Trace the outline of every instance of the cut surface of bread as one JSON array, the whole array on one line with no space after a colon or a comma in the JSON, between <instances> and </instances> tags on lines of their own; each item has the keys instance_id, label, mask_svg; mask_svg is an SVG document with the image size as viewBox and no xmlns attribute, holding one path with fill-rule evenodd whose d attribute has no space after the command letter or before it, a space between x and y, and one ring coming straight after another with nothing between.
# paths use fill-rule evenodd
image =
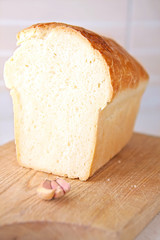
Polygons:
<instances>
[{"instance_id":1,"label":"cut surface of bread","mask_svg":"<svg viewBox=\"0 0 160 240\"><path fill-rule=\"evenodd\" d=\"M6 85L10 90L13 101L15 129L15 137L18 161L23 166L59 175L82 180L87 180L96 171L123 148L131 136L139 106L141 97L145 89L147 83L148 75L138 63L118 45L114 41L110 40L109 48L103 46L105 39L87 30L63 24L51 23L53 24L41 24L33 26L21 32L18 36L18 41L21 45L14 53L12 57L6 62L4 72ZM123 66L119 65L119 71L114 54L117 55L117 61L123 62ZM109 57L105 51L109 51ZM126 56L126 65L124 64ZM85 35L87 33L89 37Z\"/></svg>"}]
</instances>

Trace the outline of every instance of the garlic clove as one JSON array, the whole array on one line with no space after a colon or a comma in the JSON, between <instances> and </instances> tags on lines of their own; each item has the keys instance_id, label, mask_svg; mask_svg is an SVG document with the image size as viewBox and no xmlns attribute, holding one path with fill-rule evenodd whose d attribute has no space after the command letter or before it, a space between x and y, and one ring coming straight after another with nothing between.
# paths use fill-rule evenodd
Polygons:
<instances>
[{"instance_id":1,"label":"garlic clove","mask_svg":"<svg viewBox=\"0 0 160 240\"><path fill-rule=\"evenodd\" d=\"M62 198L60 197L64 196L65 193L62 188L58 185L58 186L55 191L54 198Z\"/></svg>"},{"instance_id":2,"label":"garlic clove","mask_svg":"<svg viewBox=\"0 0 160 240\"><path fill-rule=\"evenodd\" d=\"M37 192L38 195L41 199L46 200L50 200L54 197L55 191L54 189L50 189L46 188L43 187L43 184L42 184L38 187Z\"/></svg>"},{"instance_id":3,"label":"garlic clove","mask_svg":"<svg viewBox=\"0 0 160 240\"><path fill-rule=\"evenodd\" d=\"M70 183L66 182L64 179L58 178L57 177L56 181L61 187L64 191L66 193L70 191L71 187Z\"/></svg>"}]
</instances>

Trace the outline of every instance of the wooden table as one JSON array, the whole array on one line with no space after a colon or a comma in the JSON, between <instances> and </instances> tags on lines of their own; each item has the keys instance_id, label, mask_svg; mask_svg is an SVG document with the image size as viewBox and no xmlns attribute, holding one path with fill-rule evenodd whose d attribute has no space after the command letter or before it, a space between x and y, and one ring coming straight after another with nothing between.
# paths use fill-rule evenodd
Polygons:
<instances>
[{"instance_id":1,"label":"wooden table","mask_svg":"<svg viewBox=\"0 0 160 240\"><path fill-rule=\"evenodd\" d=\"M47 177L51 179L55 179L54 175L44 173L20 167L16 162L15 147L13 141L0 147L0 239L46 239L83 239L107 239L111 240L126 239L130 240L135 238L160 210L160 138L139 134L134 134L128 145L115 157L86 182L82 182L78 180L74 180L66 179L71 183L72 189L64 198L47 202L42 200L37 197L36 192L37 187L42 180Z\"/></svg>"}]
</instances>

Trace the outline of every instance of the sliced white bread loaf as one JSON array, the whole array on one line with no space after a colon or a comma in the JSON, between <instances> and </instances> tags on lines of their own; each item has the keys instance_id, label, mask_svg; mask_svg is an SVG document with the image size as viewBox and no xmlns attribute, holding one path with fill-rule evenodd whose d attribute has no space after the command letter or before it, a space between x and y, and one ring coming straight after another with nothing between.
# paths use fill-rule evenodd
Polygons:
<instances>
[{"instance_id":1,"label":"sliced white bread loaf","mask_svg":"<svg viewBox=\"0 0 160 240\"><path fill-rule=\"evenodd\" d=\"M140 64L128 54L125 50L112 40L100 36L85 29L60 23L48 23L44 24L36 24L22 31L18 35L18 43L20 46L6 63L4 73L6 85L9 89L13 100L15 129L15 137L18 162L23 166L59 175L82 180L86 180L96 171L123 148L130 138L132 133L141 98L146 86L148 78L147 74Z\"/></svg>"}]
</instances>

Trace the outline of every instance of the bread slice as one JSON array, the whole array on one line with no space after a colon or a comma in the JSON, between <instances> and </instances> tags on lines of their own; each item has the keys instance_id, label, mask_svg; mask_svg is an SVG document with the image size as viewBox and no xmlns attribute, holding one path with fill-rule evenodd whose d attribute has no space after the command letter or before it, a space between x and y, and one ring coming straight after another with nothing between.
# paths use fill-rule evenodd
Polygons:
<instances>
[{"instance_id":1,"label":"bread slice","mask_svg":"<svg viewBox=\"0 0 160 240\"><path fill-rule=\"evenodd\" d=\"M85 29L60 23L46 23L44 24L36 24L22 31L18 35L18 43L20 46L6 63L4 73L6 85L10 90L13 101L14 111L15 137L18 163L23 166L59 175L82 180L86 180L124 147L131 137L140 102L141 97L146 87L148 76L140 64L127 53L124 49L111 39L105 38Z\"/></svg>"}]
</instances>

